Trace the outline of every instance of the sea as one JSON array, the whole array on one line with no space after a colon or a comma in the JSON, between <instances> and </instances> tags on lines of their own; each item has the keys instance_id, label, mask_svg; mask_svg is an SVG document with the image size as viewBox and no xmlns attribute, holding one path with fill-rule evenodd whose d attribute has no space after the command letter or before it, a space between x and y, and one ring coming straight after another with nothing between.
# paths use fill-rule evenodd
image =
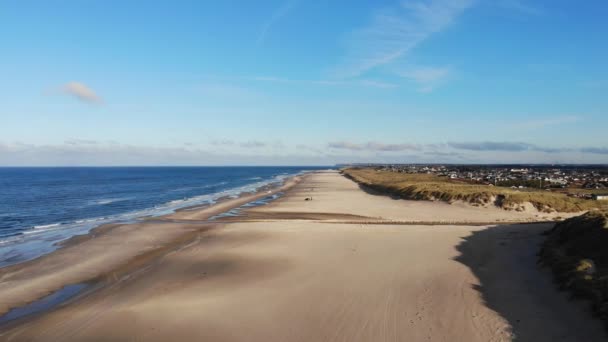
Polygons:
<instances>
[{"instance_id":1,"label":"sea","mask_svg":"<svg viewBox=\"0 0 608 342\"><path fill-rule=\"evenodd\" d=\"M58 243L75 235L83 234L102 224L136 222L144 217L165 215L185 207L211 205L221 198L236 197L244 193L253 192L262 187L281 183L288 177L309 171L329 168L325 167L48 167L25 168L19 167L0 168L0 267L15 264L41 256L58 248ZM262 201L257 205L263 205L267 201Z\"/></svg>"}]
</instances>

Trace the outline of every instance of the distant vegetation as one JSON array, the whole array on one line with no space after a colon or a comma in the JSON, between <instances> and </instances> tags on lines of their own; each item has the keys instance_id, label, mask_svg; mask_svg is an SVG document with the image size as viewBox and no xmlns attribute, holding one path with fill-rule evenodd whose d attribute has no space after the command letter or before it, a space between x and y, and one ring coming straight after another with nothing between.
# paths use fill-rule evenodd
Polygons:
<instances>
[{"instance_id":1,"label":"distant vegetation","mask_svg":"<svg viewBox=\"0 0 608 342\"><path fill-rule=\"evenodd\" d=\"M551 267L558 282L562 288L570 290L574 295L590 299L593 304L594 310L608 325L608 210L598 210L560 222L549 232L540 254L541 262Z\"/></svg>"},{"instance_id":2,"label":"distant vegetation","mask_svg":"<svg viewBox=\"0 0 608 342\"><path fill-rule=\"evenodd\" d=\"M548 188L561 188L561 184L551 184L550 182L548 185L546 181L543 185L543 181L533 180L503 180L496 183L497 186L508 187L513 187L513 186L517 187L522 186L526 188L535 188L539 189Z\"/></svg>"},{"instance_id":3,"label":"distant vegetation","mask_svg":"<svg viewBox=\"0 0 608 342\"><path fill-rule=\"evenodd\" d=\"M601 204L596 201L570 197L560 193L554 193L546 190L528 189L515 189L504 187L498 187L454 181L448 178L427 174L411 174L386 171L380 171L370 168L350 168L342 170L344 175L363 185L375 190L394 195L404 199L421 200L438 200L449 202L461 201L475 205L494 205L501 208L511 210L525 210L525 203L529 203L540 211L547 212L555 211L562 212L578 212L596 208Z\"/></svg>"}]
</instances>

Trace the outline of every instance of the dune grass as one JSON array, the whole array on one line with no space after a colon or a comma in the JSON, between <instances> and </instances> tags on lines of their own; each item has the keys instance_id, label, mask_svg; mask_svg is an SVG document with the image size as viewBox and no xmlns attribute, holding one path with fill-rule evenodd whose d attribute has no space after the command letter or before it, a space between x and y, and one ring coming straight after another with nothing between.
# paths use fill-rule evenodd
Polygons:
<instances>
[{"instance_id":1,"label":"dune grass","mask_svg":"<svg viewBox=\"0 0 608 342\"><path fill-rule=\"evenodd\" d=\"M548 233L540 254L540 261L551 268L558 283L562 289L569 290L574 296L591 299L594 311L608 325L608 210L595 210L580 216L568 219L559 223Z\"/></svg>"},{"instance_id":2,"label":"dune grass","mask_svg":"<svg viewBox=\"0 0 608 342\"><path fill-rule=\"evenodd\" d=\"M429 174L409 174L386 171L378 171L371 168L350 168L342 170L343 174L357 182L372 189L391 194L405 199L422 200L438 200L448 202L462 201L474 205L495 205L505 209L522 210L525 203L531 203L536 209L546 212L554 211L561 212L579 212L596 208L600 205L595 201L569 197L564 194L535 189L515 189L459 182L453 181L447 178Z\"/></svg>"}]
</instances>

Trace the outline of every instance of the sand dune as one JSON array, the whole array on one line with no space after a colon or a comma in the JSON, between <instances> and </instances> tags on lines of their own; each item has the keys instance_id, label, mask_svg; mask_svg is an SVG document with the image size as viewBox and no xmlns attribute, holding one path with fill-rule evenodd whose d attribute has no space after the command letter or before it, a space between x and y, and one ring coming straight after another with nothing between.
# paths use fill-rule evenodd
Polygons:
<instances>
[{"instance_id":1,"label":"sand dune","mask_svg":"<svg viewBox=\"0 0 608 342\"><path fill-rule=\"evenodd\" d=\"M515 338L522 341L597 341L606 339L602 325L591 317L584 306L570 301L555 289L548 275L537 268L535 254L540 235L550 224L519 224L492 226L450 225L435 226L387 224L392 220L415 221L524 221L532 218L527 214L426 202L399 201L363 192L353 183L334 172L310 174L283 198L270 205L250 211L250 215L206 229L196 229L200 215L190 213L180 216L182 220L192 220L189 239L174 245L172 251L122 280L108 280L104 287L85 297L44 314L5 327L0 339L13 341L128 340L162 341L171 340L238 341L508 341ZM167 230L185 229L182 223ZM365 224L373 219L378 224ZM175 241L175 237L161 239Z\"/></svg>"}]
</instances>

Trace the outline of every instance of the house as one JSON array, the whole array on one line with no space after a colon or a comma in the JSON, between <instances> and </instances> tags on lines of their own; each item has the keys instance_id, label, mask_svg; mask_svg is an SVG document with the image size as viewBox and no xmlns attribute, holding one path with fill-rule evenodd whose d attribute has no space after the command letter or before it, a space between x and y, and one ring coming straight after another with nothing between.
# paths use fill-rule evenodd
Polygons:
<instances>
[{"instance_id":1,"label":"house","mask_svg":"<svg viewBox=\"0 0 608 342\"><path fill-rule=\"evenodd\" d=\"M594 194L593 197L594 200L608 200L608 193L606 194Z\"/></svg>"}]
</instances>

